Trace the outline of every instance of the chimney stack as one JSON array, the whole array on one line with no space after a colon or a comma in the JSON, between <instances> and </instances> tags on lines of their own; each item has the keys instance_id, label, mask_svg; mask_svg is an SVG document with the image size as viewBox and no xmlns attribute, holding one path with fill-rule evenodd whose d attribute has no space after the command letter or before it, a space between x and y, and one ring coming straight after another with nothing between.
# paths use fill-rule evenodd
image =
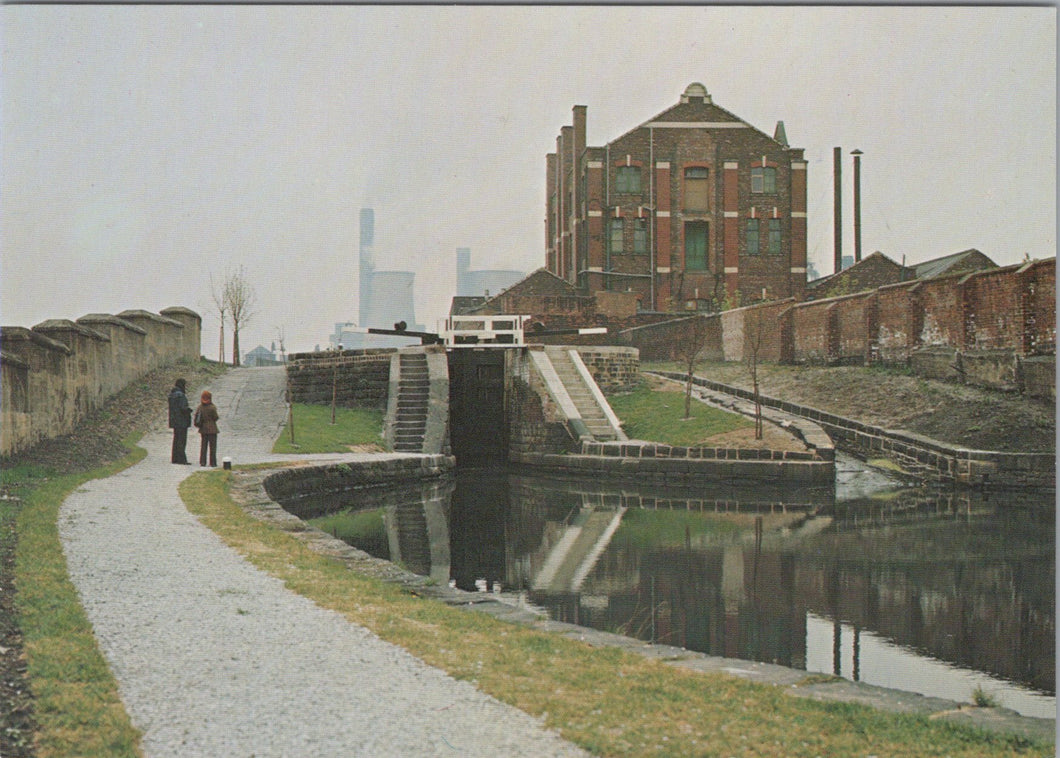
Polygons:
<instances>
[{"instance_id":1,"label":"chimney stack","mask_svg":"<svg viewBox=\"0 0 1060 758\"><path fill-rule=\"evenodd\" d=\"M834 273L839 273L842 269L842 192L841 169L841 147L834 147L833 155L834 169Z\"/></svg>"},{"instance_id":2,"label":"chimney stack","mask_svg":"<svg viewBox=\"0 0 1060 758\"><path fill-rule=\"evenodd\" d=\"M863 152L856 148L852 153L854 160L853 164L854 178L854 227L855 249L855 262L861 261L861 217L860 194L860 159Z\"/></svg>"}]
</instances>

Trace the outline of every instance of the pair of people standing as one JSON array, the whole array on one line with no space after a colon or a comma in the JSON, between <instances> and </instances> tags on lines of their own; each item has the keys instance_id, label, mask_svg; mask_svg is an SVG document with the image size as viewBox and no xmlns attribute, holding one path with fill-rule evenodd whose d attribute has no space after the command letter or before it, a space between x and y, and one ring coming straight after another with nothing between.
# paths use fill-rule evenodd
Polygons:
<instances>
[{"instance_id":1,"label":"pair of people standing","mask_svg":"<svg viewBox=\"0 0 1060 758\"><path fill-rule=\"evenodd\" d=\"M208 391L204 391L201 396L201 401L193 416L186 395L186 381L181 377L175 383L168 396L169 410L169 425L173 430L173 442L171 456L171 462L175 464L190 465L186 455L186 447L188 428L194 423L200 434L200 466L206 466L208 461L211 467L217 467L216 449L217 445L219 412L212 402L212 394Z\"/></svg>"}]
</instances>

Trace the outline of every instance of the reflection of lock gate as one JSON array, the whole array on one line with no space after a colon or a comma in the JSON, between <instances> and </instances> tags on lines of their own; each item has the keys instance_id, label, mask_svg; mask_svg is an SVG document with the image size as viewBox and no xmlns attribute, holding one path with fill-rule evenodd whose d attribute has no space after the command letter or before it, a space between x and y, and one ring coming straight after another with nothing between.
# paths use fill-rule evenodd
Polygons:
<instances>
[{"instance_id":1,"label":"reflection of lock gate","mask_svg":"<svg viewBox=\"0 0 1060 758\"><path fill-rule=\"evenodd\" d=\"M525 347L526 327L533 317L524 315L465 315L448 317L442 323L442 327L438 333L409 331L404 321L395 323L393 329L362 327L351 330L362 333L416 337L421 339L422 344L433 344L444 343L448 348L461 347ZM538 321L531 325L529 332L533 336L539 336L607 334L606 327L571 328L565 329L548 329Z\"/></svg>"}]
</instances>

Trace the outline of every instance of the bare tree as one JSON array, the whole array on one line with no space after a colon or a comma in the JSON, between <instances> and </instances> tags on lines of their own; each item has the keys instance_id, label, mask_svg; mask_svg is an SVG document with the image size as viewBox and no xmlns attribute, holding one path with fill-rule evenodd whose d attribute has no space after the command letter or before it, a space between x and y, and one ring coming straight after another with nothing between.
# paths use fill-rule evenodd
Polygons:
<instances>
[{"instance_id":1,"label":"bare tree","mask_svg":"<svg viewBox=\"0 0 1060 758\"><path fill-rule=\"evenodd\" d=\"M745 357L748 363L751 376L753 397L755 412L755 439L760 441L763 437L763 427L758 377L758 366L760 353L764 343L767 326L762 310L758 308L749 308L745 313L744 325L746 352Z\"/></svg>"},{"instance_id":2,"label":"bare tree","mask_svg":"<svg viewBox=\"0 0 1060 758\"><path fill-rule=\"evenodd\" d=\"M226 315L228 312L228 307L225 295L225 288L224 283L218 284L210 273L210 292L213 303L219 314L219 330L220 334L219 345L219 354L218 361L223 364L224 362L224 328Z\"/></svg>"},{"instance_id":3,"label":"bare tree","mask_svg":"<svg viewBox=\"0 0 1060 758\"><path fill-rule=\"evenodd\" d=\"M233 327L233 345L232 349L233 357L232 365L238 367L240 363L239 332L255 315L256 301L256 294L254 289L247 279L244 267L240 265L238 269L228 271L225 278L223 296Z\"/></svg>"},{"instance_id":4,"label":"bare tree","mask_svg":"<svg viewBox=\"0 0 1060 758\"><path fill-rule=\"evenodd\" d=\"M691 398L695 366L701 354L706 347L709 334L708 322L705 317L697 315L686 321L687 328L684 334L675 343L675 357L685 363L687 370L686 374L685 405L684 418L688 419L691 415Z\"/></svg>"}]
</instances>

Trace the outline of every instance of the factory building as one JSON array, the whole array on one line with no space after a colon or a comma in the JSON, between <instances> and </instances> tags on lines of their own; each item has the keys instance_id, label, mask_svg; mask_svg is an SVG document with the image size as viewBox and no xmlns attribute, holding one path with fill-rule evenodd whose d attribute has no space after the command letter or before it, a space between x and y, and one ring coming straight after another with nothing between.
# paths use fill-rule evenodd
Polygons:
<instances>
[{"instance_id":1,"label":"factory building","mask_svg":"<svg viewBox=\"0 0 1060 758\"><path fill-rule=\"evenodd\" d=\"M563 127L546 162L546 269L590 295L603 291L636 293L642 311L712 310L722 306L787 297L802 298L806 282L806 207L807 166L802 149L790 147L781 121L771 137L715 104L703 84L690 84L675 105L602 146L586 145L587 106L574 105L572 124Z\"/></svg>"}]
</instances>

